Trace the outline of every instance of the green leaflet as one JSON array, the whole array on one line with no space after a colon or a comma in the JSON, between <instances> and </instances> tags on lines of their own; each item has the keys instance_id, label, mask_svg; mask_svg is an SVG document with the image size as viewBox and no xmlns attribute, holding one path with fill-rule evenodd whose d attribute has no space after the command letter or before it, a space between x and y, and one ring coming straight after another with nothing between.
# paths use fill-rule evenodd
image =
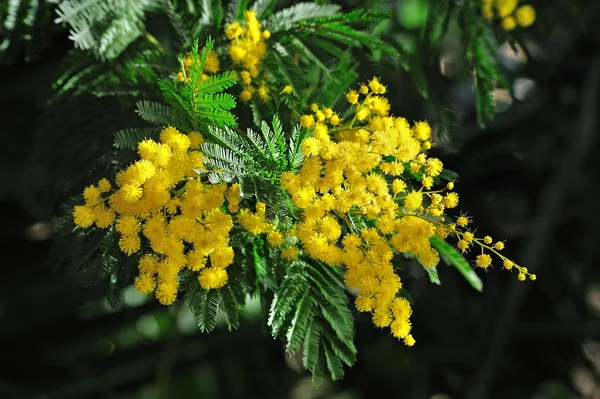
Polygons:
<instances>
[{"instance_id":1,"label":"green leaflet","mask_svg":"<svg viewBox=\"0 0 600 399\"><path fill-rule=\"evenodd\" d=\"M160 110L166 116L173 119L179 115L186 115L186 118L178 117L179 121L184 124L172 123L176 126L185 130L199 130L206 125L220 127L236 125L236 117L229 111L236 106L235 98L230 94L220 92L232 86L236 83L235 73L231 72L221 73L202 82L203 68L209 53L215 42L209 37L201 52L198 51L198 40L194 42L191 53L192 62L189 67L189 76L184 76L185 81L181 82L168 78L160 78L158 83L165 99L170 104L170 110L165 106L160 107L155 104L153 109ZM151 111L140 114L147 120L153 122L160 118ZM185 72L183 65L183 56L179 56L182 71Z\"/></svg>"},{"instance_id":2,"label":"green leaflet","mask_svg":"<svg viewBox=\"0 0 600 399\"><path fill-rule=\"evenodd\" d=\"M114 147L119 149L136 150L140 141L147 139L155 139L157 136L156 132L150 129L136 128L131 129L125 129L117 131L114 135Z\"/></svg>"},{"instance_id":3,"label":"green leaflet","mask_svg":"<svg viewBox=\"0 0 600 399\"><path fill-rule=\"evenodd\" d=\"M424 269L427 273L431 282L437 285L441 285L441 282L438 275L437 267L433 266L435 267L424 267Z\"/></svg>"},{"instance_id":4,"label":"green leaflet","mask_svg":"<svg viewBox=\"0 0 600 399\"><path fill-rule=\"evenodd\" d=\"M166 105L157 102L149 101L138 101L137 106L136 113L144 120L156 125L169 125L178 126L183 129L187 127L191 127L189 120L180 112Z\"/></svg>"},{"instance_id":5,"label":"green leaflet","mask_svg":"<svg viewBox=\"0 0 600 399\"><path fill-rule=\"evenodd\" d=\"M443 240L433 236L430 240L432 245L439 253L442 260L446 263L455 267L469 283L475 289L480 292L483 290L483 283L465 258L450 244Z\"/></svg>"},{"instance_id":6,"label":"green leaflet","mask_svg":"<svg viewBox=\"0 0 600 399\"><path fill-rule=\"evenodd\" d=\"M328 371L332 379L340 379L343 375L342 363L350 366L356 361L356 349L353 342L353 319L348 307L348 300L345 292L340 270L323 264L304 261L297 261L292 264L278 289L272 302L268 324L271 328L274 336L285 336L287 340L286 351L291 354L303 347L303 364L313 374L313 381L317 384L323 381L324 374Z\"/></svg>"}]
</instances>

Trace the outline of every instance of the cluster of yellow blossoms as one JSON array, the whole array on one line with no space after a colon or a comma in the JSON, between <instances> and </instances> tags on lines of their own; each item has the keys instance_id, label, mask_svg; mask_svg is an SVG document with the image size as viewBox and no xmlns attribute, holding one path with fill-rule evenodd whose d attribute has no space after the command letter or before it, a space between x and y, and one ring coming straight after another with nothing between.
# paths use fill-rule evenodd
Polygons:
<instances>
[{"instance_id":1,"label":"cluster of yellow blossoms","mask_svg":"<svg viewBox=\"0 0 600 399\"><path fill-rule=\"evenodd\" d=\"M437 266L441 257L429 240L434 237L444 239L453 234L458 238L457 247L464 253L476 245L482 250L475 260L477 266L486 269L492 265L491 253L498 255L506 269L518 269L518 280L537 277L500 254L505 244L488 236L479 239L468 227L470 219L462 214L452 222L446 220L446 210L457 207L459 200L452 181L437 190L443 170L442 161L425 153L432 145L431 128L427 122L416 122L411 126L405 118L391 116L385 88L376 77L346 94L346 99L355 108L352 120L346 123L330 108L311 105L312 113L300 116L300 124L313 134L300 144L306 157L299 172L282 172L281 185L289 194L294 205L303 211L301 219L294 226L272 223L266 219L266 204L257 201L254 211L240 207L242 196L239 184L205 184L195 170L203 170L203 154L198 150L204 139L199 132L184 134L169 126L160 133L160 141L144 140L137 145L140 159L116 175L116 189L106 178L84 190L85 205L77 205L73 211L74 223L80 227L114 228L120 235L119 248L127 255L139 253L139 275L135 280L135 287L142 293L154 293L162 305L175 302L179 286L178 274L185 268L198 273L199 284L205 289L216 289L225 285L228 278L226 268L234 261L234 250L229 244L230 232L235 222L254 235L265 235L270 248L280 251L282 260L293 261L302 254L332 266L345 265L345 283L359 291L354 304L360 312L371 312L373 323L380 328L389 327L392 334L409 346L415 343L411 330L411 305L398 294L403 285L391 262L395 252L413 257L425 267Z\"/></svg>"},{"instance_id":2,"label":"cluster of yellow blossoms","mask_svg":"<svg viewBox=\"0 0 600 399\"><path fill-rule=\"evenodd\" d=\"M482 13L485 19L492 19L495 17L501 19L501 25L504 30L510 31L516 28L517 25L524 28L534 24L536 17L536 12L532 5L523 5L519 6L519 0L483 0L482 5Z\"/></svg>"},{"instance_id":3,"label":"cluster of yellow blossoms","mask_svg":"<svg viewBox=\"0 0 600 399\"><path fill-rule=\"evenodd\" d=\"M430 238L435 236L443 239L454 233L459 239L457 246L464 252L475 244L482 248L482 253L476 259L476 265L487 269L493 261L484 250L495 253L503 260L505 268L518 268L520 280L524 280L528 272L526 268L516 265L498 252L505 246L502 242L493 243L491 237L477 238L466 227L470 220L462 215L453 223L446 222L444 213L447 208L455 208L458 204L458 195L452 191L455 183L449 182L443 189L431 190L443 170L443 164L439 159L427 156L423 151L431 148L431 127L425 122L417 122L411 127L405 118L389 116L389 103L384 96L386 88L375 78L355 91L350 91L345 97L356 108L351 123L343 124L338 115L329 108L323 108L313 105L312 114L302 116L300 120L303 127L311 129L313 134L302 142L302 148L307 158L298 174L287 172L282 175L282 186L290 193L293 203L304 211L303 220L287 234L298 237L306 254L327 264L346 266L345 284L360 291L354 303L359 311L371 312L374 324L379 327L390 327L392 334L410 345L414 345L409 318L411 311L410 303L397 295L403 285L391 262L395 252L412 255L425 267L433 267L439 263L439 253L430 245ZM412 181L401 179L403 175L418 176L419 187L410 187Z\"/></svg>"},{"instance_id":4,"label":"cluster of yellow blossoms","mask_svg":"<svg viewBox=\"0 0 600 399\"><path fill-rule=\"evenodd\" d=\"M235 22L226 26L225 33L230 42L228 49L228 53L234 65L242 68L240 76L243 87L240 97L245 102L250 101L255 93L264 101L269 100L269 90L266 84L260 80L258 84L252 85L253 79L258 78L260 70L260 65L266 54L266 45L265 40L270 39L270 32L266 30L263 31L260 21L258 21L255 11L251 9L244 12L245 25Z\"/></svg>"},{"instance_id":5,"label":"cluster of yellow blossoms","mask_svg":"<svg viewBox=\"0 0 600 399\"><path fill-rule=\"evenodd\" d=\"M82 229L94 225L102 229L113 228L120 234L119 247L126 254L140 253L139 275L135 280L135 287L144 294L155 292L158 300L163 304L170 304L175 301L179 285L178 274L185 267L195 272L199 272L198 279L201 286L206 289L221 288L227 281L226 267L234 261L234 250L229 245L229 233L233 225L233 218L221 208L226 200L230 213L237 211L241 197L239 184L203 184L194 170L203 169L202 159L204 155L197 149L204 140L201 134L194 132L183 134L173 127L167 127L162 131L159 142L144 140L139 143L138 150L141 159L116 175L116 189L106 178L84 190L85 205L76 206L73 211L74 223ZM146 240L141 242L140 233Z\"/></svg>"}]
</instances>

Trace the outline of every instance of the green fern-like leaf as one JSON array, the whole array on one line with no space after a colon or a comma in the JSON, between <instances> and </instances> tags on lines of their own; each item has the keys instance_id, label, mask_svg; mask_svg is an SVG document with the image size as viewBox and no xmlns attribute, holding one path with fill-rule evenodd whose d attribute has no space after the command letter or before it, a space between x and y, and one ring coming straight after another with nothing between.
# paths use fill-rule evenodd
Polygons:
<instances>
[{"instance_id":1,"label":"green fern-like leaf","mask_svg":"<svg viewBox=\"0 0 600 399\"><path fill-rule=\"evenodd\" d=\"M337 5L321 5L313 3L299 3L276 13L267 20L267 28L273 33L292 28L294 24L305 20L309 20L314 18L335 16L340 11L341 7Z\"/></svg>"},{"instance_id":2,"label":"green fern-like leaf","mask_svg":"<svg viewBox=\"0 0 600 399\"><path fill-rule=\"evenodd\" d=\"M330 373L332 380L341 380L344 376L344 371L343 367L342 362L336 353L335 353L330 344L325 343L323 344L326 361L327 367Z\"/></svg>"},{"instance_id":3,"label":"green fern-like leaf","mask_svg":"<svg viewBox=\"0 0 600 399\"><path fill-rule=\"evenodd\" d=\"M305 338L312 321L314 314L314 300L309 292L301 298L297 303L296 311L286 334L287 341L286 348L287 352L290 354L296 353L300 348Z\"/></svg>"},{"instance_id":4,"label":"green fern-like leaf","mask_svg":"<svg viewBox=\"0 0 600 399\"><path fill-rule=\"evenodd\" d=\"M219 289L220 303L219 308L223 313L225 317L226 322L228 326L229 330L235 329L239 327L239 304L235 295L229 282L223 288Z\"/></svg>"},{"instance_id":5,"label":"green fern-like leaf","mask_svg":"<svg viewBox=\"0 0 600 399\"><path fill-rule=\"evenodd\" d=\"M309 288L306 280L303 279L298 269L302 268L299 263L292 265L284 282L276 294L271 306L268 322L274 336L278 336L282 330L290 321L297 301L308 293Z\"/></svg>"},{"instance_id":6,"label":"green fern-like leaf","mask_svg":"<svg viewBox=\"0 0 600 399\"><path fill-rule=\"evenodd\" d=\"M159 125L168 125L177 126L181 128L186 128L191 130L191 125L181 113L166 105L157 102L149 101L139 101L137 104L137 108L136 113L144 120L151 123Z\"/></svg>"},{"instance_id":7,"label":"green fern-like leaf","mask_svg":"<svg viewBox=\"0 0 600 399\"><path fill-rule=\"evenodd\" d=\"M353 318L349 309L341 273L338 269L304 260L300 260L293 263L288 270L272 302L268 324L271 328L274 336L280 336L285 332L288 353L294 353L303 346L304 350L303 365L312 372L314 382L320 382L328 369L332 379L339 379L343 374L342 364L351 365L356 361L356 349L353 342Z\"/></svg>"},{"instance_id":8,"label":"green fern-like leaf","mask_svg":"<svg viewBox=\"0 0 600 399\"><path fill-rule=\"evenodd\" d=\"M236 84L237 80L236 73L232 71L227 71L220 74L210 76L203 81L199 83L198 88L198 92L205 94L211 94L223 91L228 89Z\"/></svg>"},{"instance_id":9,"label":"green fern-like leaf","mask_svg":"<svg viewBox=\"0 0 600 399\"><path fill-rule=\"evenodd\" d=\"M59 3L58 14L63 22L67 23L71 28L70 39L76 42L81 49L93 51L97 56L103 59L115 59L133 42L145 33L144 19L147 13L161 9L167 3L157 0L142 0L138 1L120 0L64 0Z\"/></svg>"},{"instance_id":10,"label":"green fern-like leaf","mask_svg":"<svg viewBox=\"0 0 600 399\"><path fill-rule=\"evenodd\" d=\"M156 139L158 135L156 134L157 132L150 129L136 128L130 129L125 129L117 131L114 135L114 147L119 149L136 150L138 145L140 141L147 139Z\"/></svg>"},{"instance_id":11,"label":"green fern-like leaf","mask_svg":"<svg viewBox=\"0 0 600 399\"><path fill-rule=\"evenodd\" d=\"M385 43L371 33L359 31L349 26L339 23L328 23L318 28L315 32L317 35L355 47L365 46L370 49L382 51L392 56L398 56L399 52L392 46Z\"/></svg>"},{"instance_id":12,"label":"green fern-like leaf","mask_svg":"<svg viewBox=\"0 0 600 399\"><path fill-rule=\"evenodd\" d=\"M189 306L197 320L198 326L201 332L211 332L215 327L220 301L220 296L218 290L205 290L200 287L198 281L194 278L190 284L195 284L198 288L192 290L190 294L186 296L186 302Z\"/></svg>"},{"instance_id":13,"label":"green fern-like leaf","mask_svg":"<svg viewBox=\"0 0 600 399\"><path fill-rule=\"evenodd\" d=\"M320 325L318 321L313 319L310 324L306 333L305 338L303 345L303 364L306 369L311 370L315 367L318 362L321 329Z\"/></svg>"}]
</instances>

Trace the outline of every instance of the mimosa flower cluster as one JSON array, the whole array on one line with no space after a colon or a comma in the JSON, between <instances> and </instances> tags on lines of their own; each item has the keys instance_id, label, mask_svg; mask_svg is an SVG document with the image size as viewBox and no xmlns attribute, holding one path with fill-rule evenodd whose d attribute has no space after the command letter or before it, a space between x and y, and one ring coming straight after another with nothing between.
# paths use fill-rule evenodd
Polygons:
<instances>
[{"instance_id":1,"label":"mimosa flower cluster","mask_svg":"<svg viewBox=\"0 0 600 399\"><path fill-rule=\"evenodd\" d=\"M256 12L251 9L245 11L244 16L245 23L243 27L239 22L235 22L226 26L225 33L230 42L228 48L228 52L234 67L241 68L239 74L243 88L240 97L242 101L247 102L251 100L256 93L261 100L265 101L269 99L269 90L265 82L259 79L260 68L262 61L265 57L267 48L265 41L270 38L270 32L266 30L263 31L261 23L257 18Z\"/></svg>"},{"instance_id":2,"label":"mimosa flower cluster","mask_svg":"<svg viewBox=\"0 0 600 399\"><path fill-rule=\"evenodd\" d=\"M434 189L443 170L443 164L439 159L427 156L425 151L431 147L431 128L427 122L416 122L411 126L405 118L389 116L389 103L384 96L386 89L376 77L356 91L350 91L346 96L349 103L355 107L354 117L349 124L342 124L334 110L314 105L312 114L303 115L300 120L303 127L311 129L313 135L303 141L302 148L307 157L299 173L283 173L282 185L290 194L295 205L304 210L304 218L291 232L299 238L304 253L327 264L346 266L345 280L347 285L360 291L354 303L359 311L372 313L373 324L379 327L390 327L392 334L411 346L415 342L410 332L411 305L398 294L403 285L392 263L394 252L414 256L425 268L438 265L440 254L430 245L430 238L435 236L445 240L451 233L458 238L457 246L463 253L476 245L483 251L476 257L475 264L482 268L491 267L492 260L488 252L499 256L506 269L516 268L519 272L518 278L523 281L528 273L526 268L516 265L499 252L505 247L502 242L495 242L488 236L478 239L467 227L470 219L462 215L453 222L446 221L445 211L458 205L458 194L453 191L454 183L449 181L442 189Z\"/></svg>"},{"instance_id":3,"label":"mimosa flower cluster","mask_svg":"<svg viewBox=\"0 0 600 399\"><path fill-rule=\"evenodd\" d=\"M154 292L160 303L168 305L175 301L179 285L178 273L185 267L198 273L199 284L206 289L222 288L228 277L226 269L234 260L234 250L229 245L229 233L233 226L233 220L228 211L235 212L241 199L239 184L203 184L195 170L203 170L202 158L203 154L197 149L204 139L201 134L194 132L183 134L173 127L167 127L162 131L159 142L144 140L139 143L138 150L140 159L116 175L116 188L106 179L86 188L83 193L85 205L76 206L73 211L74 223L81 228L95 226L101 229L113 228L120 234L119 247L127 255L139 255L139 275L135 280L135 286L141 293L148 294Z\"/></svg>"},{"instance_id":4,"label":"mimosa flower cluster","mask_svg":"<svg viewBox=\"0 0 600 399\"><path fill-rule=\"evenodd\" d=\"M144 294L154 293L161 304L172 304L177 298L180 273L185 267L196 274L202 289L219 289L228 282L227 268L234 260L236 253L230 245L230 235L235 223L254 235L263 235L271 251L276 251L284 261L293 262L300 257L309 257L322 263L324 267L345 267L345 284L359 291L354 304L360 312L369 312L375 325L380 328L389 327L392 334L411 347L416 342L411 333L411 305L400 293L403 283L393 262L396 253L414 259L427 268L436 266L441 258L429 239L456 236L458 249L464 253L475 247L482 251L475 258L476 266L486 269L492 265L492 255L498 256L505 268L518 270L518 280L536 279L526 268L516 264L501 254L505 244L488 236L478 237L469 229L470 219L463 214L453 219L446 212L457 207L459 200L452 181L443 182L444 163L426 153L432 146L431 126L424 120L410 124L405 118L391 116L385 87L376 77L345 95L353 111L351 120L345 123L334 109L313 104L310 113L301 116L298 123L311 134L300 143L305 158L299 170L282 172L278 179L300 216L293 224L287 224L266 218L268 204L244 200L239 183L209 183L198 171L206 170L203 164L204 156L200 149L205 138L198 132L182 133L172 126L162 130L159 141L145 139L137 145L140 159L117 174L113 183L106 179L84 189L85 204L73 208L74 223L81 228L113 229L120 235L119 246L122 252L137 257L139 273L134 286Z\"/></svg>"},{"instance_id":5,"label":"mimosa flower cluster","mask_svg":"<svg viewBox=\"0 0 600 399\"><path fill-rule=\"evenodd\" d=\"M501 20L501 25L504 30L509 31L513 30L518 26L524 28L528 27L534 23L536 18L536 13L534 7L528 4L520 5L520 0L483 0L482 5L482 14L484 18L489 19L497 18Z\"/></svg>"}]
</instances>

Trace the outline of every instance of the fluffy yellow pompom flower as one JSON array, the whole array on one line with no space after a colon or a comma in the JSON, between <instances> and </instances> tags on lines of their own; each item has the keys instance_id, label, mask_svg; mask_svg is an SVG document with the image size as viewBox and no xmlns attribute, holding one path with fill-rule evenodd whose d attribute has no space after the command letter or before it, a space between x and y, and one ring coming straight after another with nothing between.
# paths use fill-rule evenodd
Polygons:
<instances>
[{"instance_id":1,"label":"fluffy yellow pompom flower","mask_svg":"<svg viewBox=\"0 0 600 399\"><path fill-rule=\"evenodd\" d=\"M272 231L267 234L267 241L270 246L274 247L278 247L282 245L285 241L285 239L282 234L282 233L276 230Z\"/></svg>"},{"instance_id":2,"label":"fluffy yellow pompom flower","mask_svg":"<svg viewBox=\"0 0 600 399\"><path fill-rule=\"evenodd\" d=\"M228 39L232 40L238 37L243 33L243 29L242 28L238 22L235 22L225 27L225 33Z\"/></svg>"},{"instance_id":3,"label":"fluffy yellow pompom flower","mask_svg":"<svg viewBox=\"0 0 600 399\"><path fill-rule=\"evenodd\" d=\"M386 90L386 87L380 83L379 78L375 77L373 79L368 82L369 87L374 94L385 94Z\"/></svg>"},{"instance_id":4,"label":"fluffy yellow pompom flower","mask_svg":"<svg viewBox=\"0 0 600 399\"><path fill-rule=\"evenodd\" d=\"M261 99L261 100L266 101L270 98L269 95L269 91L267 86L263 84L261 85L260 85L257 91L258 94Z\"/></svg>"},{"instance_id":5,"label":"fluffy yellow pompom flower","mask_svg":"<svg viewBox=\"0 0 600 399\"><path fill-rule=\"evenodd\" d=\"M411 326L410 322L408 318L396 318L392 323L390 327L393 336L400 339L404 338L409 335L410 329L411 331Z\"/></svg>"},{"instance_id":6,"label":"fluffy yellow pompom flower","mask_svg":"<svg viewBox=\"0 0 600 399\"><path fill-rule=\"evenodd\" d=\"M405 191L407 187L405 182L403 180L399 179L395 179L392 184L392 189L394 194L398 194Z\"/></svg>"},{"instance_id":7,"label":"fluffy yellow pompom flower","mask_svg":"<svg viewBox=\"0 0 600 399\"><path fill-rule=\"evenodd\" d=\"M271 33L267 30L266 30L262 32L262 36L261 34L263 40L267 40L270 39L271 35Z\"/></svg>"},{"instance_id":8,"label":"fluffy yellow pompom flower","mask_svg":"<svg viewBox=\"0 0 600 399\"><path fill-rule=\"evenodd\" d=\"M404 207L409 210L415 210L421 207L423 198L422 193L417 191L412 191L408 194L407 194L404 200Z\"/></svg>"},{"instance_id":9,"label":"fluffy yellow pompom flower","mask_svg":"<svg viewBox=\"0 0 600 399\"><path fill-rule=\"evenodd\" d=\"M461 227L464 227L468 225L469 221L469 219L468 218L464 216L461 216L457 218L457 220L456 224Z\"/></svg>"},{"instance_id":10,"label":"fluffy yellow pompom flower","mask_svg":"<svg viewBox=\"0 0 600 399\"><path fill-rule=\"evenodd\" d=\"M509 31L513 30L516 26L516 19L511 16L510 16L503 19L501 25L504 30Z\"/></svg>"},{"instance_id":11,"label":"fluffy yellow pompom flower","mask_svg":"<svg viewBox=\"0 0 600 399\"><path fill-rule=\"evenodd\" d=\"M115 212L105 207L98 207L95 212L96 218L96 226L103 229L110 227L114 223L115 219Z\"/></svg>"},{"instance_id":12,"label":"fluffy yellow pompom flower","mask_svg":"<svg viewBox=\"0 0 600 399\"><path fill-rule=\"evenodd\" d=\"M291 94L293 93L293 89L292 87L293 86L287 85L280 91L284 94Z\"/></svg>"},{"instance_id":13,"label":"fluffy yellow pompom flower","mask_svg":"<svg viewBox=\"0 0 600 399\"><path fill-rule=\"evenodd\" d=\"M512 14L516 7L517 7L519 0L496 0L496 7L499 17L503 18L508 16Z\"/></svg>"},{"instance_id":14,"label":"fluffy yellow pompom flower","mask_svg":"<svg viewBox=\"0 0 600 399\"><path fill-rule=\"evenodd\" d=\"M463 253L467 251L470 245L468 241L464 240L459 240L457 244L457 246Z\"/></svg>"},{"instance_id":15,"label":"fluffy yellow pompom flower","mask_svg":"<svg viewBox=\"0 0 600 399\"><path fill-rule=\"evenodd\" d=\"M85 206L75 206L72 214L74 219L74 223L79 227L85 228L90 227L94 223L96 219L96 215L94 214L93 210Z\"/></svg>"},{"instance_id":16,"label":"fluffy yellow pompom flower","mask_svg":"<svg viewBox=\"0 0 600 399\"><path fill-rule=\"evenodd\" d=\"M193 131L189 133L188 132L188 136L190 141L190 147L191 149L195 149L199 148L199 146L205 142L204 138L201 133Z\"/></svg>"},{"instance_id":17,"label":"fluffy yellow pompom flower","mask_svg":"<svg viewBox=\"0 0 600 399\"><path fill-rule=\"evenodd\" d=\"M516 10L515 15L516 21L518 25L524 28L532 25L535 21L536 17L536 13L534 8L530 5L523 5Z\"/></svg>"},{"instance_id":18,"label":"fluffy yellow pompom flower","mask_svg":"<svg viewBox=\"0 0 600 399\"><path fill-rule=\"evenodd\" d=\"M302 143L302 150L305 155L309 157L313 157L318 155L320 151L322 146L321 141L313 137L310 137L305 139Z\"/></svg>"},{"instance_id":19,"label":"fluffy yellow pompom flower","mask_svg":"<svg viewBox=\"0 0 600 399\"><path fill-rule=\"evenodd\" d=\"M248 85L252 82L251 76L249 72L247 71L241 71L239 75L241 79L243 84Z\"/></svg>"},{"instance_id":20,"label":"fluffy yellow pompom flower","mask_svg":"<svg viewBox=\"0 0 600 399\"><path fill-rule=\"evenodd\" d=\"M155 143L156 147L155 148L156 152L153 155L151 161L157 165L155 166L163 167L167 167L170 161L172 156L172 152L170 147L164 144L160 143Z\"/></svg>"},{"instance_id":21,"label":"fluffy yellow pompom flower","mask_svg":"<svg viewBox=\"0 0 600 399\"><path fill-rule=\"evenodd\" d=\"M150 254L146 254L141 257L138 264L138 269L141 274L152 274L156 273L157 265L157 260L156 256Z\"/></svg>"},{"instance_id":22,"label":"fluffy yellow pompom flower","mask_svg":"<svg viewBox=\"0 0 600 399\"><path fill-rule=\"evenodd\" d=\"M205 289L215 289L223 287L226 283L228 279L227 273L224 269L211 267L209 268L203 269L198 278L200 285Z\"/></svg>"},{"instance_id":23,"label":"fluffy yellow pompom flower","mask_svg":"<svg viewBox=\"0 0 600 399\"><path fill-rule=\"evenodd\" d=\"M240 94L240 99L245 102L247 102L251 100L253 95L253 93L249 90L243 90Z\"/></svg>"},{"instance_id":24,"label":"fluffy yellow pompom flower","mask_svg":"<svg viewBox=\"0 0 600 399\"><path fill-rule=\"evenodd\" d=\"M426 171L424 172L433 177L440 175L443 169L443 164L439 159L435 158L430 158L426 160L425 170Z\"/></svg>"},{"instance_id":25,"label":"fluffy yellow pompom flower","mask_svg":"<svg viewBox=\"0 0 600 399\"><path fill-rule=\"evenodd\" d=\"M188 270L196 271L200 271L206 266L207 258L197 250L193 250L189 252L186 257Z\"/></svg>"},{"instance_id":26,"label":"fluffy yellow pompom flower","mask_svg":"<svg viewBox=\"0 0 600 399\"><path fill-rule=\"evenodd\" d=\"M153 177L156 172L156 168L154 164L148 160L142 160L135 162L134 167L139 177L139 182L144 182Z\"/></svg>"},{"instance_id":27,"label":"fluffy yellow pompom flower","mask_svg":"<svg viewBox=\"0 0 600 399\"><path fill-rule=\"evenodd\" d=\"M313 116L311 115L302 115L300 118L300 123L302 127L307 128L313 127L315 124L315 120Z\"/></svg>"},{"instance_id":28,"label":"fluffy yellow pompom flower","mask_svg":"<svg viewBox=\"0 0 600 399\"><path fill-rule=\"evenodd\" d=\"M359 95L355 90L352 90L345 94L347 100L350 104L354 105L358 103Z\"/></svg>"},{"instance_id":29,"label":"fluffy yellow pompom flower","mask_svg":"<svg viewBox=\"0 0 600 399\"><path fill-rule=\"evenodd\" d=\"M472 242L474 238L474 234L472 232L468 231L463 234L463 239L468 242L470 243Z\"/></svg>"},{"instance_id":30,"label":"fluffy yellow pompom flower","mask_svg":"<svg viewBox=\"0 0 600 399\"><path fill-rule=\"evenodd\" d=\"M422 178L421 183L423 187L424 188L428 190L429 189L432 187L434 182L432 177L427 175L423 175Z\"/></svg>"},{"instance_id":31,"label":"fluffy yellow pompom flower","mask_svg":"<svg viewBox=\"0 0 600 399\"><path fill-rule=\"evenodd\" d=\"M143 294L149 294L153 292L156 286L156 282L154 277L150 274L143 273L136 277L134 281L134 285L137 291Z\"/></svg>"},{"instance_id":32,"label":"fluffy yellow pompom flower","mask_svg":"<svg viewBox=\"0 0 600 399\"><path fill-rule=\"evenodd\" d=\"M165 305L169 305L175 302L179 285L179 281L175 278L170 278L162 280L164 279L159 280L158 285L156 291L156 297L161 304Z\"/></svg>"},{"instance_id":33,"label":"fluffy yellow pompom flower","mask_svg":"<svg viewBox=\"0 0 600 399\"><path fill-rule=\"evenodd\" d=\"M424 142L430 139L431 137L431 128L429 124L425 121L418 121L420 122L416 122L412 129L415 140L416 139L422 142Z\"/></svg>"},{"instance_id":34,"label":"fluffy yellow pompom flower","mask_svg":"<svg viewBox=\"0 0 600 399\"><path fill-rule=\"evenodd\" d=\"M492 261L490 255L486 254L481 254L476 257L476 261L475 262L477 266L483 268L487 268L491 265Z\"/></svg>"},{"instance_id":35,"label":"fluffy yellow pompom flower","mask_svg":"<svg viewBox=\"0 0 600 399\"><path fill-rule=\"evenodd\" d=\"M220 66L219 60L217 54L214 50L211 49L208 53L204 68L204 71L213 74L215 74L219 72Z\"/></svg>"},{"instance_id":36,"label":"fluffy yellow pompom flower","mask_svg":"<svg viewBox=\"0 0 600 399\"><path fill-rule=\"evenodd\" d=\"M143 191L141 187L133 184L126 184L121 187L121 192L124 200L131 203L138 201L142 196L143 195Z\"/></svg>"},{"instance_id":37,"label":"fluffy yellow pompom flower","mask_svg":"<svg viewBox=\"0 0 600 399\"><path fill-rule=\"evenodd\" d=\"M137 234L140 230L141 225L138 219L133 216L127 215L128 216L123 216L118 219L115 226L116 231L124 235L133 235Z\"/></svg>"},{"instance_id":38,"label":"fluffy yellow pompom flower","mask_svg":"<svg viewBox=\"0 0 600 399\"><path fill-rule=\"evenodd\" d=\"M233 262L234 258L234 251L232 247L227 246L225 247L221 247L217 249L212 253L210 254L211 266L214 268L223 269L228 266Z\"/></svg>"},{"instance_id":39,"label":"fluffy yellow pompom flower","mask_svg":"<svg viewBox=\"0 0 600 399\"><path fill-rule=\"evenodd\" d=\"M444 206L447 208L454 208L458 205L459 201L459 197L457 193L453 192L448 192L444 197Z\"/></svg>"},{"instance_id":40,"label":"fluffy yellow pompom flower","mask_svg":"<svg viewBox=\"0 0 600 399\"><path fill-rule=\"evenodd\" d=\"M111 185L109 181L105 178L104 178L99 181L97 186L100 193L104 193L108 192L111 188Z\"/></svg>"},{"instance_id":41,"label":"fluffy yellow pompom flower","mask_svg":"<svg viewBox=\"0 0 600 399\"><path fill-rule=\"evenodd\" d=\"M119 246L122 252L126 253L126 254L130 255L136 252L140 249L140 243L141 245L140 239L138 235L131 235L127 236L122 236L119 241Z\"/></svg>"},{"instance_id":42,"label":"fluffy yellow pompom flower","mask_svg":"<svg viewBox=\"0 0 600 399\"><path fill-rule=\"evenodd\" d=\"M87 205L92 206L97 204L100 200L100 194L101 194L100 190L96 187L92 185L85 188L83 194L85 200Z\"/></svg>"},{"instance_id":43,"label":"fluffy yellow pompom flower","mask_svg":"<svg viewBox=\"0 0 600 399\"><path fill-rule=\"evenodd\" d=\"M337 114L333 114L330 118L330 124L333 126L337 126L341 124L342 123L342 119Z\"/></svg>"}]
</instances>

